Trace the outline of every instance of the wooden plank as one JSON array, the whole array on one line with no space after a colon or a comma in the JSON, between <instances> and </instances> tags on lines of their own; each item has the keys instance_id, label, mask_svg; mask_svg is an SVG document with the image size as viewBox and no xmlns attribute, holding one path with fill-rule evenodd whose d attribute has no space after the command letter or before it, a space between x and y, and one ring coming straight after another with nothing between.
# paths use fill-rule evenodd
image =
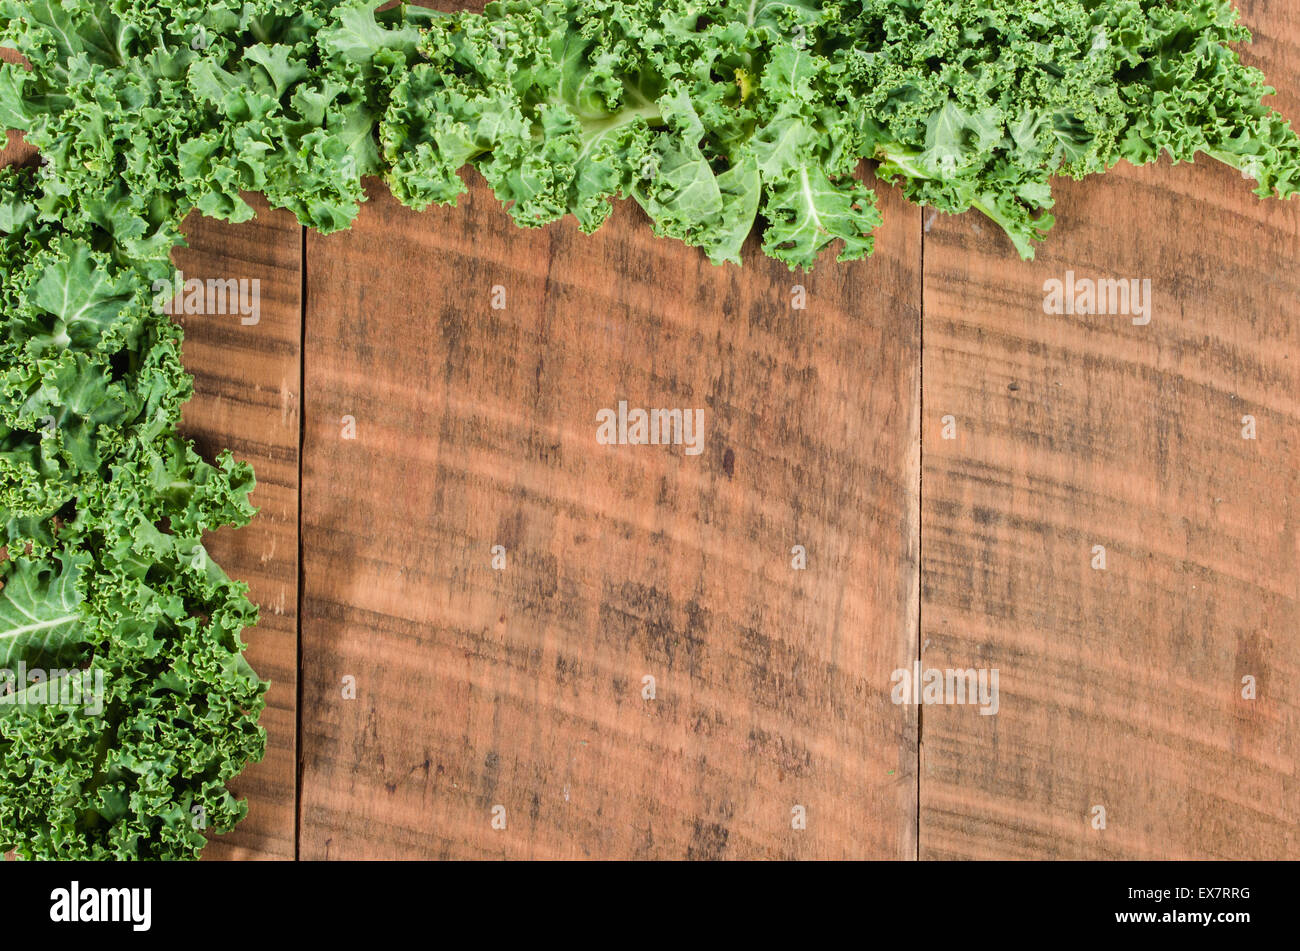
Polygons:
<instances>
[{"instance_id":1,"label":"wooden plank","mask_svg":"<svg viewBox=\"0 0 1300 951\"><path fill-rule=\"evenodd\" d=\"M1237 174L1207 164L1131 169L1059 187L1058 225L1035 263L1019 263L1007 241L976 216L938 220L925 238L922 615L925 668L1000 668L1000 711L984 717L968 706L930 706L923 709L920 837L922 858L1300 858L1300 708L1293 686L1300 671L1300 561L1295 504L1300 492L1300 335L1300 206L1256 200ZM1151 278L1154 311L1149 325L1116 316L1050 316L1043 313L1044 283L1073 270L1078 278ZM1287 115L1300 118L1300 7L1273 0L1241 5L1260 42L1245 55L1261 56ZM1258 698L1242 699L1244 676L1257 678ZM1242 439L1245 415L1256 418L1258 439ZM1106 548L1106 569L1093 569L1094 544ZM943 439L943 416L955 417L955 439ZM1106 808L1106 828L1093 828L1094 805Z\"/></svg>"},{"instance_id":2,"label":"wooden plank","mask_svg":"<svg viewBox=\"0 0 1300 951\"><path fill-rule=\"evenodd\" d=\"M304 859L507 857L568 858L912 857L915 853L914 713L889 701L888 674L916 654L919 213L889 195L875 259L798 276L747 247L744 269L711 267L696 251L653 237L643 216L628 203L593 237L566 223L533 232L517 229L476 176L459 208L410 213L377 187L353 232L308 239L303 484L303 658L301 855ZM634 407L703 408L706 440L699 456L671 446L598 446L595 413L622 400ZM807 546L808 569L792 570L792 545ZM807 310L791 310L793 284L807 287ZM806 808L807 830L792 830L793 807ZM505 570L491 566L494 545L505 547ZM492 828L494 806L505 807L505 829ZM655 677L655 700L643 699L644 677ZM505 310L490 307L496 286L505 290ZM355 678L356 700L343 697L347 677Z\"/></svg>"},{"instance_id":3,"label":"wooden plank","mask_svg":"<svg viewBox=\"0 0 1300 951\"><path fill-rule=\"evenodd\" d=\"M182 432L194 439L206 459L227 448L256 469L257 487L251 499L260 511L249 527L224 529L205 539L206 548L230 576L249 582L251 599L261 607L259 625L245 632L249 661L261 676L272 681L261 723L268 733L267 756L232 782L233 792L249 801L249 816L231 833L214 839L203 852L206 859L295 858L296 806L297 602L298 572L298 459L300 424L302 230L292 215L254 199L257 218L236 226L192 214L185 224L189 246L173 256L186 278L259 281L257 322L245 325L243 316L214 314L178 317L185 330L184 363L195 379L195 397L184 409Z\"/></svg>"}]
</instances>

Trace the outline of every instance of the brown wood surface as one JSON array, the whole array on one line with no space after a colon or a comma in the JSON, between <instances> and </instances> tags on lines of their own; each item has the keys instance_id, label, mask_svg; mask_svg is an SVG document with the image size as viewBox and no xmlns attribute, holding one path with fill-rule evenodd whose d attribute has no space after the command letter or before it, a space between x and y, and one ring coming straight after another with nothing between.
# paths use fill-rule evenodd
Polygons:
<instances>
[{"instance_id":1,"label":"brown wood surface","mask_svg":"<svg viewBox=\"0 0 1300 951\"><path fill-rule=\"evenodd\" d=\"M1207 163L1130 169L1059 186L1058 224L1033 263L1018 263L1005 239L975 216L937 220L925 238L922 613L924 667L999 668L1002 707L995 717L954 705L923 708L920 782L921 858L1300 858L1300 704L1293 686L1300 671L1300 274L1300 205L1256 199L1238 173ZM1050 316L1043 313L1043 282L1069 271L1083 278L1151 278L1153 315L1145 327L1118 316ZM1246 54L1266 68L1284 114L1300 118L1300 8L1274 0L1241 5L1259 40ZM1244 415L1257 418L1257 440L1242 439ZM942 416L955 416L957 439L942 439ZM1241 698L1245 675L1258 679L1257 699ZM1106 548L1106 570L1092 569L1094 544ZM1106 829L1093 828L1093 806L1106 808Z\"/></svg>"},{"instance_id":2,"label":"brown wood surface","mask_svg":"<svg viewBox=\"0 0 1300 951\"><path fill-rule=\"evenodd\" d=\"M232 782L233 793L249 802L249 815L233 832L213 840L204 851L204 858L294 858L296 854L296 760L299 453L300 433L302 229L291 214L249 196L259 213L252 222L232 226L191 214L186 229L188 245L172 257L186 278L260 281L259 322L245 326L238 315L196 315L179 318L185 330L183 358L194 379L195 397L184 409L182 429L209 459L225 448L254 467L258 483L251 500L260 510L250 525L238 530L226 528L206 538L205 547L230 576L249 582L251 599L260 606L260 623L245 633L249 661L262 677L272 682L261 722L268 735L266 757Z\"/></svg>"},{"instance_id":3,"label":"brown wood surface","mask_svg":"<svg viewBox=\"0 0 1300 951\"><path fill-rule=\"evenodd\" d=\"M248 528L216 534L208 548L233 576L249 579L263 622L246 634L254 667L271 679L268 758L238 779L250 818L206 850L207 858L547 857L1300 858L1300 718L1292 685L1300 674L1300 303L1300 204L1258 201L1237 174L1210 164L1130 168L1058 187L1058 224L1034 262L1021 262L1000 232L976 215L936 219L880 188L885 223L874 259L795 276L748 246L743 270L710 267L696 252L657 238L628 204L594 237L569 224L519 231L476 177L459 208L410 213L377 185L351 233L307 237L284 211L236 227L193 219L179 262L189 276L261 278L261 324L187 317L185 357L197 384L184 426L209 456L225 446L257 467L259 518ZM1256 42L1244 52L1283 91L1275 105L1300 120L1300 11L1281 0L1238 0ZM704 408L706 448L597 446L594 413L623 399L635 406ZM999 668L1001 710L892 704L890 674L919 655L926 667ZM1153 321L1042 313L1044 280L1078 277L1152 279ZM2 161L33 159L13 136ZM792 285L808 288L807 310L790 308ZM807 570L790 569L794 544L807 546ZM807 808L807 830L791 829L792 806ZM1245 414L1256 418L1258 439L1240 438ZM506 547L506 570L492 569L492 545ZM1106 570L1092 569L1093 545L1106 546ZM1257 678L1258 698L1241 698L1244 675ZM1106 829L1092 828L1093 806L1106 808Z\"/></svg>"},{"instance_id":4,"label":"brown wood surface","mask_svg":"<svg viewBox=\"0 0 1300 951\"><path fill-rule=\"evenodd\" d=\"M745 269L721 268L652 236L642 216L626 203L595 237L566 224L531 233L517 229L480 181L456 208L411 213L378 188L352 232L308 239L303 508L303 857L907 857L915 854L914 712L892 705L881 682L915 652L919 238L916 212L891 195L873 261L799 277L748 249ZM597 445L595 413L626 398L632 406L703 408L705 452L689 457L678 447ZM808 309L791 309L792 285L806 285ZM808 569L792 570L790 549L807 546ZM805 806L809 828L792 830L793 806ZM342 677L356 677L357 699L343 700ZM506 547L506 569L492 569L492 546ZM489 306L495 285L506 289L505 310ZM493 830L491 809L505 807L506 829ZM356 440L342 439L345 415L356 418ZM656 678L656 699L641 698L645 675Z\"/></svg>"}]
</instances>

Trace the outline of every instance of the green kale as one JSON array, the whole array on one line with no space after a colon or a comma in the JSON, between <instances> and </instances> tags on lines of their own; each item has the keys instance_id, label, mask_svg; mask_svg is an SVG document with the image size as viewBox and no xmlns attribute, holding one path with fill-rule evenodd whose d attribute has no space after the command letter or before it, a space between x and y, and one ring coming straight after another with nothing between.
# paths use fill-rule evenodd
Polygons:
<instances>
[{"instance_id":1,"label":"green kale","mask_svg":"<svg viewBox=\"0 0 1300 951\"><path fill-rule=\"evenodd\" d=\"M256 723L265 687L244 661L240 633L256 616L243 584L229 580L202 548L203 532L251 518L252 471L224 455L211 466L174 432L191 385L179 360L180 329L153 307L151 283L166 267L113 261L108 235L92 227L76 233L33 212L40 195L30 172L0 172L0 196L8 230L0 239L0 368L0 668L7 672L0 697L0 846L28 858L172 858L198 855L207 831L224 832L245 813L224 785L263 750L265 738ZM101 696L70 695L71 703L31 703L23 668L51 680L84 672L99 677Z\"/></svg>"}]
</instances>

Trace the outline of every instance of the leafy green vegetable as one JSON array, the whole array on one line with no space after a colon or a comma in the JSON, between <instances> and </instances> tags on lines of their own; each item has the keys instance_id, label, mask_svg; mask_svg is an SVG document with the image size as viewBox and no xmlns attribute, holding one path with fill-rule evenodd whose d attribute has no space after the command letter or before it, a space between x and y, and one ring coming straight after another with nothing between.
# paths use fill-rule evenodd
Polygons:
<instances>
[{"instance_id":1,"label":"leafy green vegetable","mask_svg":"<svg viewBox=\"0 0 1300 951\"><path fill-rule=\"evenodd\" d=\"M250 518L251 472L225 455L210 465L174 431L191 382L178 361L180 331L150 306L152 282L170 280L181 220L191 211L238 222L254 214L243 195L255 191L321 232L346 228L360 210L365 176L381 176L404 204L454 203L465 190L461 169L476 168L519 224L535 228L571 214L586 232L600 227L618 198L636 201L657 233L700 247L713 261L740 263L745 240L757 232L765 254L807 269L832 245L842 261L868 256L879 217L873 192L856 176L865 159L912 201L954 213L974 209L998 223L1025 258L1053 224L1051 178L1103 172L1119 162L1221 160L1255 180L1259 196L1292 197L1300 185L1300 143L1287 121L1261 103L1273 90L1230 47L1250 38L1225 0L503 0L478 13L443 14L404 5L376 13L374 0L0 0L0 42L22 51L28 65L0 65L0 124L23 131L45 162L37 172L0 175L0 544L0 660L104 673L108 696L102 713L37 704L0 705L0 845L31 857L161 858L197 855L205 827L221 832L243 814L224 786L264 745L256 720L265 687L243 661L240 631L255 615L243 592L202 551L203 532Z\"/></svg>"},{"instance_id":2,"label":"leafy green vegetable","mask_svg":"<svg viewBox=\"0 0 1300 951\"><path fill-rule=\"evenodd\" d=\"M77 589L77 577L88 559L70 552L54 565L26 561L19 563L6 580L6 586L0 593L0 668L9 668L18 657L35 666L45 664L56 665L65 662L68 646L78 644L81 625L79 608L81 597Z\"/></svg>"},{"instance_id":3,"label":"leafy green vegetable","mask_svg":"<svg viewBox=\"0 0 1300 951\"><path fill-rule=\"evenodd\" d=\"M0 528L0 662L6 689L27 693L0 703L0 845L29 858L165 858L198 855L207 831L226 831L245 813L224 786L265 744L256 721L265 687L243 660L239 631L256 618L242 584L229 580L202 550L202 533L223 524L243 524L250 516L251 471L224 455L210 466L174 431L191 386L179 360L180 330L152 307L151 281L168 272L166 263L115 260L109 235L92 225L76 233L34 212L40 192L30 172L0 172L0 206L9 211L0 242ZM34 690L20 670L55 681L79 670L103 679L97 703L73 706L21 702Z\"/></svg>"},{"instance_id":4,"label":"leafy green vegetable","mask_svg":"<svg viewBox=\"0 0 1300 951\"><path fill-rule=\"evenodd\" d=\"M48 161L37 206L41 215L99 226L132 259L164 258L171 248L168 227L190 209L236 221L252 215L240 192L258 192L324 232L346 227L358 212L364 175L382 175L401 200L415 207L456 201L465 165L477 168L521 225L539 226L571 213L587 231L604 222L613 199L629 196L644 208L657 232L701 247L716 261L739 261L740 244L757 228L765 251L796 267L811 267L825 246L839 244L842 259L864 257L879 219L872 193L853 177L864 158L911 199L953 213L975 208L998 223L1025 257L1052 224L1050 178L1102 172L1118 162L1189 161L1199 154L1228 163L1256 180L1260 195L1292 196L1300 173L1300 143L1286 121L1260 103L1271 91L1228 45L1250 39L1227 0L506 0L477 13L442 15L410 6L374 13L374 1L168 0L106 5L84 0L0 0L8 38L33 65L0 68L0 118L26 133Z\"/></svg>"}]
</instances>

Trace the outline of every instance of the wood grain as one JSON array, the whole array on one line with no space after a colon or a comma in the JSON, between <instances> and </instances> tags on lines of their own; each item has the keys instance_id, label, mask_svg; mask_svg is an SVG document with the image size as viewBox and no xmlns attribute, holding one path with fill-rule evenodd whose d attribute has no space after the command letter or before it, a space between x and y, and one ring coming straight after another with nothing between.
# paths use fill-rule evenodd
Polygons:
<instances>
[{"instance_id":1,"label":"wood grain","mask_svg":"<svg viewBox=\"0 0 1300 951\"><path fill-rule=\"evenodd\" d=\"M890 197L875 259L796 277L749 246L744 269L714 267L696 252L653 237L641 214L625 203L596 236L581 236L570 222L533 232L517 229L477 177L459 208L410 213L378 187L352 232L308 239L303 486L303 653L301 857L310 859L507 857L572 858L912 857L915 853L914 713L889 701L888 674L915 653L919 234L917 212ZM704 409L704 453L688 457L680 447L596 445L595 414L625 398L632 406ZM792 285L806 285L808 309L791 310ZM791 546L806 545L808 569L791 569ZM792 830L794 806L806 807L808 829ZM493 545L505 546L506 570L491 567ZM505 288L505 310L490 308L493 286ZM655 677L656 699L643 700L643 677ZM343 678L355 677L357 699L343 699ZM491 827L496 805L505 807L506 829ZM346 416L355 418L356 439L342 439Z\"/></svg>"},{"instance_id":2,"label":"wood grain","mask_svg":"<svg viewBox=\"0 0 1300 951\"><path fill-rule=\"evenodd\" d=\"M298 529L298 462L300 415L302 229L289 212L270 210L263 201L252 199L258 218L236 226L193 215L186 222L187 247L173 256L186 278L260 281L259 322L245 326L240 316L212 314L179 318L185 332L183 359L195 382L195 398L184 409L182 430L209 460L226 448L255 468L258 485L251 499L260 512L250 525L239 530L223 529L204 541L209 552L230 576L249 582L251 599L261 607L259 624L245 633L249 661L261 676L272 681L261 723L268 733L267 755L230 784L235 794L249 801L249 815L233 832L213 840L203 852L207 859L294 858L296 853L296 754Z\"/></svg>"},{"instance_id":3,"label":"wood grain","mask_svg":"<svg viewBox=\"0 0 1300 951\"><path fill-rule=\"evenodd\" d=\"M1260 202L1236 173L1208 164L1117 169L1107 176L1059 186L1058 224L1034 263L1018 262L1009 244L978 218L939 219L925 238L922 621L925 667L1000 668L1000 713L981 717L972 707L932 706L923 709L920 837L922 858L1255 858L1300 856L1300 706L1293 686L1300 675L1300 544L1297 536L1300 460L1300 212L1295 203ZM1043 313L1044 281L1072 270L1081 278L1151 278L1154 314L1145 327L1118 316L1050 316ZM1277 106L1300 118L1300 9L1277 0L1242 4L1272 82L1294 92ZM1258 678L1258 698L1242 699L1242 677ZM1257 419L1257 440L1242 439L1244 415ZM942 416L956 418L956 439L942 439ZM1106 548L1106 570L1092 568L1094 544ZM1106 829L1092 828L1096 805L1106 809Z\"/></svg>"}]
</instances>

